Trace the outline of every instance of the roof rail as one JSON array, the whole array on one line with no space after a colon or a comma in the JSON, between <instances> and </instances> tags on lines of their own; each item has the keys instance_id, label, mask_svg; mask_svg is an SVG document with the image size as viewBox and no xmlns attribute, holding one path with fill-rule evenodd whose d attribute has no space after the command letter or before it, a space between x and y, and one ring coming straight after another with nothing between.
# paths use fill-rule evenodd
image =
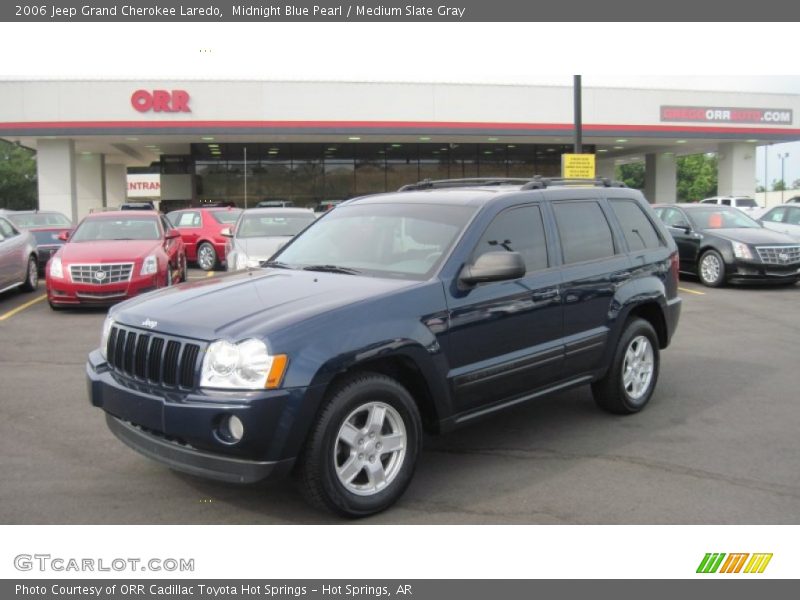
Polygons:
<instances>
[{"instance_id":1,"label":"roof rail","mask_svg":"<svg viewBox=\"0 0 800 600\"><path fill-rule=\"evenodd\" d=\"M612 187L628 187L624 182L614 181L608 178L603 177L582 179L578 178L548 177L543 177L536 175L526 184L522 186L521 190L541 189L556 185L563 186L589 186Z\"/></svg>"},{"instance_id":2,"label":"roof rail","mask_svg":"<svg viewBox=\"0 0 800 600\"><path fill-rule=\"evenodd\" d=\"M412 191L439 188L462 187L490 186L509 185L523 185L530 182L530 178L490 177L476 178L448 179L437 180L425 179L417 183L404 185L397 191Z\"/></svg>"},{"instance_id":3,"label":"roof rail","mask_svg":"<svg viewBox=\"0 0 800 600\"><path fill-rule=\"evenodd\" d=\"M441 188L466 187L479 187L509 185L521 185L521 190L543 189L552 186L574 186L627 187L625 183L602 177L591 179L565 178L559 177L544 177L536 175L531 178L507 177L486 177L436 180L426 179L416 183L402 186L398 191L402 192Z\"/></svg>"}]
</instances>

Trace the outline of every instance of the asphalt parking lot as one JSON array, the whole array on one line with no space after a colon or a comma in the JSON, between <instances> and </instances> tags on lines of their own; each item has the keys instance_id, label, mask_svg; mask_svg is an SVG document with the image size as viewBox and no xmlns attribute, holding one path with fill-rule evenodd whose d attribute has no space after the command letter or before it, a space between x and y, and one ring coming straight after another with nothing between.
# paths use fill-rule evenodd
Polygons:
<instances>
[{"instance_id":1,"label":"asphalt parking lot","mask_svg":"<svg viewBox=\"0 0 800 600\"><path fill-rule=\"evenodd\" d=\"M460 523L591 524L800 524L800 376L798 372L800 287L707 289L688 277L681 282L684 304L680 327L671 347L662 354L661 377L654 397L645 412L629 417L610 416L595 407L588 386L513 409L445 436L428 438L410 489L393 509L361 522L417 524ZM52 312L45 301L43 282L36 293L0 293L0 511L2 524L174 524L327 523L341 520L306 507L290 481L246 487L230 486L175 473L129 450L107 430L102 411L89 406L84 381L84 356L98 344L105 310ZM203 271L191 270L190 278L205 278Z\"/></svg>"}]
</instances>

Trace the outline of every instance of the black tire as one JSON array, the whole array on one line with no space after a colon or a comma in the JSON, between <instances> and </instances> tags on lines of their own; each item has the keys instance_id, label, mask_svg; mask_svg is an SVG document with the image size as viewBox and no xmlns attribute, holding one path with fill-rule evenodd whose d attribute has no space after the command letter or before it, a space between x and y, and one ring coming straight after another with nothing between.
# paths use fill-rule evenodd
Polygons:
<instances>
[{"instance_id":1,"label":"black tire","mask_svg":"<svg viewBox=\"0 0 800 600\"><path fill-rule=\"evenodd\" d=\"M208 242L202 242L197 249L197 265L203 270L208 271L212 271L218 266L218 258L213 245Z\"/></svg>"},{"instance_id":2,"label":"black tire","mask_svg":"<svg viewBox=\"0 0 800 600\"><path fill-rule=\"evenodd\" d=\"M170 287L173 285L172 266L168 264L167 267L166 279L165 283L165 287Z\"/></svg>"},{"instance_id":3,"label":"black tire","mask_svg":"<svg viewBox=\"0 0 800 600\"><path fill-rule=\"evenodd\" d=\"M620 337L610 368L603 378L592 384L593 395L599 407L614 414L632 414L640 411L650 400L658 379L660 360L658 338L654 329L650 323L640 318L634 318L628 321ZM641 364L641 369L646 369L647 359L638 363L628 352L640 350L647 356L647 346L642 344L642 340L646 340L651 353L652 372L644 388L636 389L642 383L635 376L626 380L625 375L629 368L634 370L630 372L633 376Z\"/></svg>"},{"instance_id":4,"label":"black tire","mask_svg":"<svg viewBox=\"0 0 800 600\"><path fill-rule=\"evenodd\" d=\"M64 310L64 307L57 305L53 304L52 302L48 301L48 303L51 309L56 312Z\"/></svg>"},{"instance_id":5,"label":"black tire","mask_svg":"<svg viewBox=\"0 0 800 600\"><path fill-rule=\"evenodd\" d=\"M698 262L697 269L698 276L702 284L714 288L724 286L726 275L726 270L725 263L720 253L712 249L708 249L702 254ZM710 268L703 267L707 262Z\"/></svg>"},{"instance_id":6,"label":"black tire","mask_svg":"<svg viewBox=\"0 0 800 600\"><path fill-rule=\"evenodd\" d=\"M181 265L180 282L186 282L188 278L187 269L187 260L184 254L181 258Z\"/></svg>"},{"instance_id":7,"label":"black tire","mask_svg":"<svg viewBox=\"0 0 800 600\"><path fill-rule=\"evenodd\" d=\"M28 260L26 274L26 278L20 288L24 292L31 292L37 289L39 279L38 275L39 273L38 262L35 256L31 255Z\"/></svg>"},{"instance_id":8,"label":"black tire","mask_svg":"<svg viewBox=\"0 0 800 600\"><path fill-rule=\"evenodd\" d=\"M403 494L411 479L422 444L422 423L417 406L408 391L395 380L380 374L367 372L356 375L342 382L327 394L324 407L312 428L298 462L297 474L303 494L312 505L349 517L364 517L384 510L390 506ZM369 433L369 418L380 411L384 411L380 430L377 434ZM390 446L390 438L401 439L401 435L405 435L403 449L387 452L381 441ZM344 483L336 472L350 464L354 465L349 472L356 473L349 483ZM387 482L381 487L375 483L370 471L376 468L383 474ZM349 447L342 439L348 422L353 434L353 444ZM366 421L361 423L362 414Z\"/></svg>"}]
</instances>

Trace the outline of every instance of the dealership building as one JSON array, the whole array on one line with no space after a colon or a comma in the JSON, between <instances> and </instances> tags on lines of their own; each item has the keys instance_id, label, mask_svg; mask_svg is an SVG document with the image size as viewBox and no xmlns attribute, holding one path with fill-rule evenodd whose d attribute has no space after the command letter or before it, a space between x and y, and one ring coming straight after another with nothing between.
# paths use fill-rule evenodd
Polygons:
<instances>
[{"instance_id":1,"label":"dealership building","mask_svg":"<svg viewBox=\"0 0 800 600\"><path fill-rule=\"evenodd\" d=\"M162 210L222 201L250 207L263 200L289 200L300 206L390 190L424 179L546 175L559 175L562 154L573 152L573 88L563 86L283 81L137 80L0 81L0 137L37 150L39 208L57 210L77 219L99 208L118 206L129 198L150 198L160 201ZM646 195L650 201L676 201L676 159L680 155L717 152L719 193L753 195L756 182L756 146L800 139L800 95L764 93L614 88L583 88L583 151L596 156L597 175L613 178L616 165L628 161L645 163Z\"/></svg>"}]
</instances>

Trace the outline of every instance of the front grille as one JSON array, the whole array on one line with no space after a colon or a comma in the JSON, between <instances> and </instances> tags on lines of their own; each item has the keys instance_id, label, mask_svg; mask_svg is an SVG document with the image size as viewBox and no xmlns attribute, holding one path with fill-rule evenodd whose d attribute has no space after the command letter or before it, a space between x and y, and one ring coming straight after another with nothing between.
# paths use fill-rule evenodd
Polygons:
<instances>
[{"instance_id":1,"label":"front grille","mask_svg":"<svg viewBox=\"0 0 800 600\"><path fill-rule=\"evenodd\" d=\"M785 265L800 263L800 246L757 246L756 249L761 260L764 264Z\"/></svg>"},{"instance_id":2,"label":"front grille","mask_svg":"<svg viewBox=\"0 0 800 600\"><path fill-rule=\"evenodd\" d=\"M113 370L138 380L166 387L190 389L195 388L201 345L181 339L129 329L117 326L113 326L109 335L107 347L107 360Z\"/></svg>"},{"instance_id":3,"label":"front grille","mask_svg":"<svg viewBox=\"0 0 800 600\"><path fill-rule=\"evenodd\" d=\"M71 277L73 282L78 283L101 285L125 282L130 280L133 268L133 263L111 263L109 264L87 264L83 265L75 264L70 266Z\"/></svg>"}]
</instances>

